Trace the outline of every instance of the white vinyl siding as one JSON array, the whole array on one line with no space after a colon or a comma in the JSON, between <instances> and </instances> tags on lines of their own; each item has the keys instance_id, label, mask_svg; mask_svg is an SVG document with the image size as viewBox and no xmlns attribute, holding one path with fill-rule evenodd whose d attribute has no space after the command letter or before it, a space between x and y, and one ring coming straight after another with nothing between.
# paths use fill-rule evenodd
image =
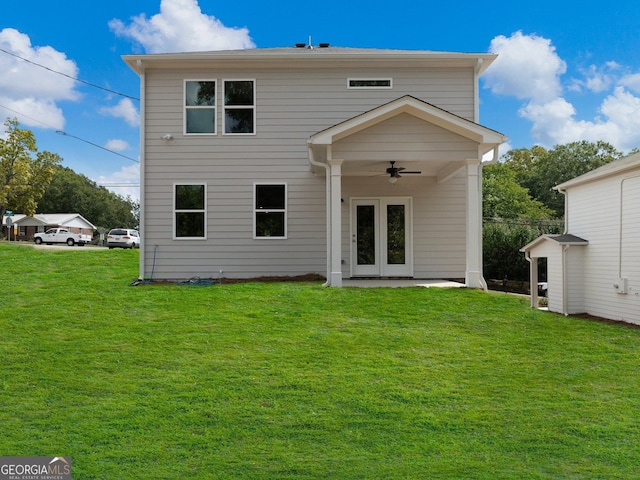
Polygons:
<instances>
[{"instance_id":1,"label":"white vinyl siding","mask_svg":"<svg viewBox=\"0 0 640 480\"><path fill-rule=\"evenodd\" d=\"M243 278L274 275L326 274L326 188L324 175L314 176L310 170L306 140L315 133L408 94L469 120L474 120L474 75L472 69L458 68L342 68L292 70L260 69L250 72L259 88L255 89L257 130L255 135L182 135L184 111L183 79L211 80L211 68L147 70L145 77L145 171L143 207L145 212L144 237L144 276L168 279L219 276ZM466 177L463 173L440 185L432 178L402 178L394 190L385 177L379 177L380 185L371 183L371 178L343 177L345 206L350 195L371 196L373 187L377 195L400 195L413 197L414 233L414 276L418 278L463 278L465 274L465 207ZM207 185L207 222L206 241L194 240L173 241L172 190L174 182L192 183L195 176ZM256 179L266 183L287 183L287 239L280 241L255 241L253 228L254 214L252 188ZM393 89L345 89L345 78L392 78ZM223 80L247 78L247 70L216 69L214 74L220 85ZM435 155L450 150L454 144L445 139L443 147L436 147L440 140L432 137ZM346 207L343 212L343 233L349 231L349 215ZM176 139L169 144L159 139L169 132ZM222 103L218 100L218 122L222 121ZM349 272L348 265L343 265L343 272Z\"/></svg>"},{"instance_id":2,"label":"white vinyl siding","mask_svg":"<svg viewBox=\"0 0 640 480\"><path fill-rule=\"evenodd\" d=\"M398 196L398 184L402 181L402 195L412 197L412 215L414 278L431 278L464 279L466 264L466 177L462 173L448 182L439 185L434 178L404 176L395 184L389 183L386 176L375 177L373 190L379 198ZM344 205L349 205L348 199L371 195L372 179L365 177L343 177L343 192ZM343 276L347 277L351 268L350 261L351 256L350 225L349 209L344 206L342 221L342 242Z\"/></svg>"},{"instance_id":3,"label":"white vinyl siding","mask_svg":"<svg viewBox=\"0 0 640 480\"><path fill-rule=\"evenodd\" d=\"M391 159L408 161L415 160L448 161L466 158L474 158L477 154L477 144L471 141L435 125L426 123L422 120L408 114L401 114L389 120L350 136L345 140L336 142L333 148L334 157L346 160L363 158L387 162Z\"/></svg>"},{"instance_id":4,"label":"white vinyl siding","mask_svg":"<svg viewBox=\"0 0 640 480\"><path fill-rule=\"evenodd\" d=\"M548 288L547 293L548 307L549 311L560 313L564 313L565 309L564 300L564 286L563 273L562 246L553 240L548 240L541 243L532 249L530 253L532 258L547 258L547 280Z\"/></svg>"},{"instance_id":5,"label":"white vinyl siding","mask_svg":"<svg viewBox=\"0 0 640 480\"><path fill-rule=\"evenodd\" d=\"M583 295L584 311L592 315L640 324L640 231L640 212L637 207L640 201L640 177L629 177L618 175L568 189L568 227L572 233L588 240L589 244L585 249L584 256ZM620 276L627 278L628 294L618 294L613 284L618 283Z\"/></svg>"}]
</instances>

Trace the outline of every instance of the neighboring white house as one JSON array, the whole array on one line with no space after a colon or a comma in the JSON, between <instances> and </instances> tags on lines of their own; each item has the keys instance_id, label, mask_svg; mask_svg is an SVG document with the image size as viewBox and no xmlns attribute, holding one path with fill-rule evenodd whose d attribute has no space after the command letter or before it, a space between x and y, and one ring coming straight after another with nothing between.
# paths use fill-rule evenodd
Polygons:
<instances>
[{"instance_id":1,"label":"neighboring white house","mask_svg":"<svg viewBox=\"0 0 640 480\"><path fill-rule=\"evenodd\" d=\"M50 228L61 227L69 228L72 232L77 233L93 235L96 227L81 215L77 213L63 213L61 214L36 214L32 216L28 216L23 214L17 214L11 217L12 229L17 230L17 238L12 232L12 239L23 240L32 240L35 233L43 232ZM7 217L3 217L2 232L5 237L7 236Z\"/></svg>"},{"instance_id":2,"label":"neighboring white house","mask_svg":"<svg viewBox=\"0 0 640 480\"><path fill-rule=\"evenodd\" d=\"M555 187L559 191L565 194L565 235L547 235L540 237L521 249L531 261L531 285L537 285L538 258L547 258L548 302L549 310L567 315L571 314L584 313L604 318L640 324L640 152L608 164ZM537 306L537 291L532 288L532 306Z\"/></svg>"},{"instance_id":3,"label":"neighboring white house","mask_svg":"<svg viewBox=\"0 0 640 480\"><path fill-rule=\"evenodd\" d=\"M463 279L469 287L484 288L482 269L481 177L483 156L488 153L497 159L497 148L507 137L479 124L478 78L496 55L437 52L339 48L302 45L285 48L124 56L124 60L141 78L141 247L140 278L171 279L226 277L291 276L315 273L326 276L329 285L340 286L344 278L383 277Z\"/></svg>"}]
</instances>

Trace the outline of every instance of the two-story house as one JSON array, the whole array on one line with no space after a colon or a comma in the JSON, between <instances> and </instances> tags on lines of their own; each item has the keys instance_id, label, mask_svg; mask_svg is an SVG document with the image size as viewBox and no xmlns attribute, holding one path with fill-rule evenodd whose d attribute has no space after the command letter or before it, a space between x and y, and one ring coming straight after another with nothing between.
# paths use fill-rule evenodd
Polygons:
<instances>
[{"instance_id":1,"label":"two-story house","mask_svg":"<svg viewBox=\"0 0 640 480\"><path fill-rule=\"evenodd\" d=\"M339 48L301 44L288 48L139 55L125 55L124 60L141 78L141 240L140 279L247 278L266 276L292 276L314 273L326 276L328 285L340 286L345 278L380 277L463 280L469 287L483 288L481 196L482 159L506 140L503 135L479 124L478 78L496 57L490 54Z\"/></svg>"}]
</instances>

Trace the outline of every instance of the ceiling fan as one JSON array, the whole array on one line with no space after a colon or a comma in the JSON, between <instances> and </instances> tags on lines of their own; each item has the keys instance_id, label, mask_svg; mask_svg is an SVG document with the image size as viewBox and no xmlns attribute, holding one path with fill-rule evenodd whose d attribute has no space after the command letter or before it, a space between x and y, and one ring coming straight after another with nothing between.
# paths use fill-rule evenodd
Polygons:
<instances>
[{"instance_id":1,"label":"ceiling fan","mask_svg":"<svg viewBox=\"0 0 640 480\"><path fill-rule=\"evenodd\" d=\"M389 176L389 181L394 184L397 180L397 179L401 177L400 172L402 175L409 174L421 174L421 171L406 171L406 167L395 167L395 161L390 161L391 166L386 169L386 172Z\"/></svg>"}]
</instances>

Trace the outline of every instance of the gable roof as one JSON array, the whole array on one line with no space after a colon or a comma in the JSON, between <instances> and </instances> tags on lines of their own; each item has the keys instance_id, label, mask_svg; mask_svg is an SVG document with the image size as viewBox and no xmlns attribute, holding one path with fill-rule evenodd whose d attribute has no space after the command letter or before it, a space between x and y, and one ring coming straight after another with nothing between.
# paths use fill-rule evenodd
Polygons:
<instances>
[{"instance_id":1,"label":"gable roof","mask_svg":"<svg viewBox=\"0 0 640 480\"><path fill-rule=\"evenodd\" d=\"M37 225L47 226L48 225L64 226L76 222L74 223L84 224L84 228L91 228L95 230L96 228L92 223L87 220L81 215L77 213L66 213L62 214L35 214L31 217L23 214L17 214L12 217L12 223L17 224L31 222ZM6 225L6 216L3 219L3 225Z\"/></svg>"},{"instance_id":2,"label":"gable roof","mask_svg":"<svg viewBox=\"0 0 640 480\"><path fill-rule=\"evenodd\" d=\"M588 245L588 241L580 237L570 234L546 234L542 235L520 249L521 252L525 252L530 251L534 248L540 244L544 242L551 241L559 245L574 246L584 246Z\"/></svg>"},{"instance_id":3,"label":"gable roof","mask_svg":"<svg viewBox=\"0 0 640 480\"><path fill-rule=\"evenodd\" d=\"M640 170L640 151L609 163L575 178L553 187L556 190L560 190L595 181L602 178L629 171Z\"/></svg>"},{"instance_id":4,"label":"gable roof","mask_svg":"<svg viewBox=\"0 0 640 480\"><path fill-rule=\"evenodd\" d=\"M498 132L468 120L410 95L406 95L321 131L311 136L307 142L311 145L330 145L337 141L403 113L406 113L441 127L486 147L484 153L507 140L506 136Z\"/></svg>"}]
</instances>

